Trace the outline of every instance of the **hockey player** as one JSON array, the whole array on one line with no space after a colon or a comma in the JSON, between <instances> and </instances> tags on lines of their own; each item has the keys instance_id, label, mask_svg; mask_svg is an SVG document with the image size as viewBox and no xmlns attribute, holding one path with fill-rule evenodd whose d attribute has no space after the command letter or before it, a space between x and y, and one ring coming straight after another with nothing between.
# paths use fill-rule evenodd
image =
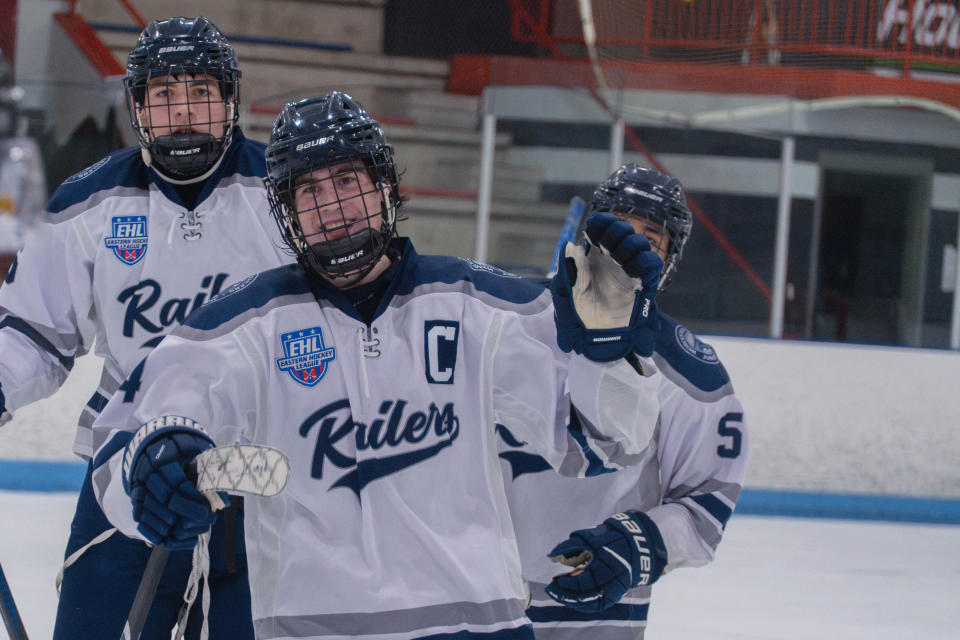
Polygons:
<instances>
[{"instance_id":1,"label":"hockey player","mask_svg":"<svg viewBox=\"0 0 960 640\"><path fill-rule=\"evenodd\" d=\"M576 272L557 285L557 306L541 286L468 259L417 255L409 239L395 236L401 201L393 153L378 124L350 96L337 92L284 106L267 149L268 191L274 216L299 264L267 271L229 289L195 313L148 356L129 397L115 396L95 424L95 439L101 443L93 483L108 515L123 531L169 547L190 546L211 520L207 504L184 474L182 464L215 443L251 442L273 446L289 454L291 471L284 494L268 500L248 498L245 524L257 638L274 638L533 639L524 611L526 599L497 456L494 425L505 424L562 473L585 476L612 470L646 447L657 423L659 374L648 357L622 359L615 342L630 350L655 332L656 316L649 304L663 263L641 235L609 235L590 261L575 255ZM577 353L569 355L557 348L558 334ZM601 289L621 275L626 287ZM588 291L568 283L601 283Z\"/></svg>"},{"instance_id":2,"label":"hockey player","mask_svg":"<svg viewBox=\"0 0 960 640\"><path fill-rule=\"evenodd\" d=\"M0 407L9 412L52 393L63 383L76 358L94 346L104 361L100 384L80 416L74 452L90 461L97 446L91 429L96 416L115 392L129 402L139 386L140 361L187 314L227 286L264 269L289 262L270 218L264 187L264 145L246 140L237 125L240 74L234 50L207 18L175 18L149 23L128 58L125 82L131 119L140 146L117 151L66 180L52 195L37 234L20 253L0 290ZM54 637L58 640L119 638L151 549L114 531L95 501L89 473L81 490L69 538ZM211 548L213 559L214 616L223 639L250 638L249 597L242 554L242 540L217 523ZM193 554L186 551L172 555L143 637L169 639L183 601Z\"/></svg>"},{"instance_id":3,"label":"hockey player","mask_svg":"<svg viewBox=\"0 0 960 640\"><path fill-rule=\"evenodd\" d=\"M570 640L589 630L589 637L599 640L638 640L644 637L652 585L665 571L710 563L740 493L747 462L747 434L741 405L715 350L669 316L661 313L661 328L656 337L654 359L663 375L660 380L661 423L639 463L618 473L572 482L548 470L549 466L507 429L501 428L504 475L508 480L508 494L525 576L530 583L532 599L528 609L538 640ZM628 163L598 186L591 201L593 219L617 217L645 235L665 263L658 289L664 290L674 274L694 222L678 179ZM570 538L545 554L544 547L569 534ZM572 573L556 576L561 564L574 566Z\"/></svg>"}]
</instances>

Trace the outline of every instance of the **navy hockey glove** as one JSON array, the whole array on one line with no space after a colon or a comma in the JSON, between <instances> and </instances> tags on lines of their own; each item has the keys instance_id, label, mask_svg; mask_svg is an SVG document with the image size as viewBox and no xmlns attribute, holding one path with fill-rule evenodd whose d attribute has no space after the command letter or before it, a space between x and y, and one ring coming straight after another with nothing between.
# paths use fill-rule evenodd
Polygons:
<instances>
[{"instance_id":1,"label":"navy hockey glove","mask_svg":"<svg viewBox=\"0 0 960 640\"><path fill-rule=\"evenodd\" d=\"M569 539L556 546L549 554L552 560L578 568L570 573L555 577L546 588L548 595L558 602L576 610L587 613L602 611L617 603L629 589L642 585L650 585L660 577L667 562L666 551L658 528L648 516L638 510L613 515L597 527L572 532Z\"/></svg>"},{"instance_id":2,"label":"navy hockey glove","mask_svg":"<svg viewBox=\"0 0 960 640\"><path fill-rule=\"evenodd\" d=\"M200 453L215 446L212 440L194 421L185 418L166 416L147 423L138 430L124 452L123 467L123 485L133 504L133 518L138 524L138 531L150 542L175 550L188 550L196 545L198 536L206 532L216 520L208 501L187 476L184 466ZM226 503L226 494L221 494L221 499Z\"/></svg>"},{"instance_id":3,"label":"navy hockey glove","mask_svg":"<svg viewBox=\"0 0 960 640\"><path fill-rule=\"evenodd\" d=\"M606 362L624 358L632 352L648 357L653 354L655 340L660 324L655 300L663 261L643 235L636 233L630 224L609 213L598 213L587 219L585 233L588 242L587 246L566 245L563 266L551 281L551 290L555 308L559 347L566 352L574 351L592 360Z\"/></svg>"}]
</instances>

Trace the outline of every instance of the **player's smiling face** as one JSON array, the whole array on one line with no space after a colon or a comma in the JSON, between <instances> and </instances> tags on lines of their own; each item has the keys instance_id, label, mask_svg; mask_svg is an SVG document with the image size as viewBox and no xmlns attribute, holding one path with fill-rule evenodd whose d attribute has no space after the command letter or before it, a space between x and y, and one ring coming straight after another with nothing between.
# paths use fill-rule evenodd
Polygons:
<instances>
[{"instance_id":1,"label":"player's smiling face","mask_svg":"<svg viewBox=\"0 0 960 640\"><path fill-rule=\"evenodd\" d=\"M360 232L369 226L375 230L380 228L381 197L369 173L360 161L349 161L314 170L296 178L294 189L294 203L301 229L309 244L330 241Z\"/></svg>"},{"instance_id":2,"label":"player's smiling face","mask_svg":"<svg viewBox=\"0 0 960 640\"><path fill-rule=\"evenodd\" d=\"M151 79L146 89L145 108L139 112L143 125L149 129L153 138L161 136L183 133L194 133L209 134L215 137L223 136L227 126L227 108L222 96L219 81L210 75L200 74L196 75L170 76Z\"/></svg>"}]
</instances>

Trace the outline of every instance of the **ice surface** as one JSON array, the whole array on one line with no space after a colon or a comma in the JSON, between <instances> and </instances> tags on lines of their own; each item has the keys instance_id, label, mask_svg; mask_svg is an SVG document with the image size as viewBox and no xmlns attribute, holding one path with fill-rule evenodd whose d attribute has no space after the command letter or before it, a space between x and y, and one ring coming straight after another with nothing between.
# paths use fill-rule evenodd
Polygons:
<instances>
[{"instance_id":1,"label":"ice surface","mask_svg":"<svg viewBox=\"0 0 960 640\"><path fill-rule=\"evenodd\" d=\"M705 567L678 570L663 577L654 588L647 639L652 640L808 640L812 638L847 640L944 640L957 638L960 620L960 527L744 516L733 516L715 562ZM0 492L0 559L31 639L49 639L52 635L56 605L54 578L59 568L75 500L72 494Z\"/></svg>"}]
</instances>

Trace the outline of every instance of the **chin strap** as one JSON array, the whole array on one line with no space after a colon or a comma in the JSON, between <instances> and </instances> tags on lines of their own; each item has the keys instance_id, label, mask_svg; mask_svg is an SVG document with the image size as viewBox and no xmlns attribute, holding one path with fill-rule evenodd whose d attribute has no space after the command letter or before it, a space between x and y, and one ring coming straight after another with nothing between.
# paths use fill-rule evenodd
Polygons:
<instances>
[{"instance_id":1,"label":"chin strap","mask_svg":"<svg viewBox=\"0 0 960 640\"><path fill-rule=\"evenodd\" d=\"M141 155L144 163L155 171L166 181L172 184L179 185L185 185L197 183L206 180L220 165L233 138L225 147L223 151L209 169L199 176L185 179L177 179L171 176L160 167L156 166L152 163L152 156L147 148L141 146Z\"/></svg>"}]
</instances>

